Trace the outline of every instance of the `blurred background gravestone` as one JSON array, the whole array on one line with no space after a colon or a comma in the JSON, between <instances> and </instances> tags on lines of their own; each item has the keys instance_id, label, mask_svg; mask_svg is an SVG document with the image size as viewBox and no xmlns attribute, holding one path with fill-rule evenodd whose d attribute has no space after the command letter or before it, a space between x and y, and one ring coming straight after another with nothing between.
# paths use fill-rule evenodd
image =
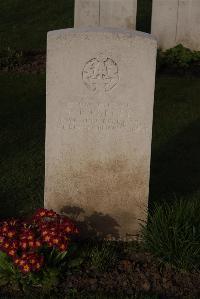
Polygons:
<instances>
[{"instance_id":1,"label":"blurred background gravestone","mask_svg":"<svg viewBox=\"0 0 200 299\"><path fill-rule=\"evenodd\" d=\"M75 12L74 27L80 27L87 26L91 27L98 26L117 28L135 29L136 25L137 4L137 0L75 0Z\"/></svg>"},{"instance_id":2,"label":"blurred background gravestone","mask_svg":"<svg viewBox=\"0 0 200 299\"><path fill-rule=\"evenodd\" d=\"M158 46L163 49L171 48L179 44L194 50L200 50L200 0L153 0L152 15L152 19L151 32L158 40Z\"/></svg>"}]
</instances>

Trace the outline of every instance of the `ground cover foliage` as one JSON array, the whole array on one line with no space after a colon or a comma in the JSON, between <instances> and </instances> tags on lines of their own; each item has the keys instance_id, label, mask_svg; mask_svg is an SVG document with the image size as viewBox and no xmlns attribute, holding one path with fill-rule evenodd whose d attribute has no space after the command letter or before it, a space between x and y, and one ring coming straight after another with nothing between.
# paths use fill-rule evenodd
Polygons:
<instances>
[{"instance_id":1,"label":"ground cover foliage","mask_svg":"<svg viewBox=\"0 0 200 299\"><path fill-rule=\"evenodd\" d=\"M179 46L158 55L158 74L156 80L151 166L149 218L148 225L143 228L143 242L140 246L135 244L130 244L125 248L96 243L82 244L78 247L76 258L73 256L69 272L71 271L71 279L86 272L88 266L89 272L84 282L88 287L87 294L77 293L83 287L71 280L70 298L106 298L105 293L93 294L100 289L98 284L94 287L94 276L93 283L89 280L91 275L108 272L105 277L98 278L104 285L110 279L109 268L112 273L117 269L115 280L120 277L118 284L121 288L129 282L123 277L127 275L140 280L142 285L136 283L135 294L108 295L108 298L165 298L159 295L148 295L137 293L137 289L149 292L148 281L156 294L166 289L170 290L166 298L185 298L196 298L189 293L198 286L199 276L191 276L181 271L199 272L200 266L199 200L200 194L199 180L200 174L200 141L199 137L200 125L200 103L199 99L200 89L199 79L194 74L199 75L199 54ZM6 69L6 73L0 73L0 141L0 218L30 214L38 207L43 206L44 170L45 108L45 89L44 56L46 44L46 32L53 29L73 27L73 0L61 0L54 2L45 0L39 1L34 0L28 1L2 0L0 6L0 67ZM138 4L137 29L149 32L150 26L151 0L139 0ZM35 54L40 55L41 63L29 63ZM154 260L146 256L145 252L150 252L159 259ZM38 294L36 298L52 298L50 294ZM28 67L22 67L19 73L15 73L19 65L28 65ZM154 287L155 281L163 287L159 290ZM10 297L2 294L2 298L13 298L13 293ZM112 278L108 287L115 284ZM62 298L69 298L67 294L62 294ZM143 273L148 273L148 278L143 277ZM94 288L92 295L90 288L91 284ZM33 75L32 70L41 72ZM54 298L59 298L59 289L57 293ZM171 280L177 288L169 284ZM174 266L168 270L168 264ZM182 294L177 289L183 289ZM67 284L64 280L62 287ZM160 272L165 280L160 277ZM32 298L30 293L27 298Z\"/></svg>"},{"instance_id":2,"label":"ground cover foliage","mask_svg":"<svg viewBox=\"0 0 200 299\"><path fill-rule=\"evenodd\" d=\"M180 44L178 45L165 51L158 50L157 63L157 72L162 73L166 73L184 75L189 76L193 75L199 77L200 73L200 51L193 51L189 49L184 47L184 46Z\"/></svg>"}]
</instances>

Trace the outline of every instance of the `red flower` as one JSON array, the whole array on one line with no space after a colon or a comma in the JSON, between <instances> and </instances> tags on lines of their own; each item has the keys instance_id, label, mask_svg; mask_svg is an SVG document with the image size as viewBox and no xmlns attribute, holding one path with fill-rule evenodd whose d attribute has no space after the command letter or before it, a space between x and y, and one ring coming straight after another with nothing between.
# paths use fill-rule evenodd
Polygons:
<instances>
[{"instance_id":1,"label":"red flower","mask_svg":"<svg viewBox=\"0 0 200 299\"><path fill-rule=\"evenodd\" d=\"M19 269L22 273L28 273L32 271L39 271L42 266L44 262L44 257L38 254L33 252L28 252L30 253L25 253L20 257L14 257L13 259L14 263Z\"/></svg>"},{"instance_id":2,"label":"red flower","mask_svg":"<svg viewBox=\"0 0 200 299\"><path fill-rule=\"evenodd\" d=\"M39 230L43 230L47 229L47 225L48 224L44 223L39 222L38 224L39 226Z\"/></svg>"},{"instance_id":3,"label":"red flower","mask_svg":"<svg viewBox=\"0 0 200 299\"><path fill-rule=\"evenodd\" d=\"M46 235L43 239L45 242L49 242L51 240L51 236L50 235Z\"/></svg>"},{"instance_id":4,"label":"red flower","mask_svg":"<svg viewBox=\"0 0 200 299\"><path fill-rule=\"evenodd\" d=\"M14 248L10 248L7 250L7 254L11 257L14 257L16 254L16 250Z\"/></svg>"},{"instance_id":5,"label":"red flower","mask_svg":"<svg viewBox=\"0 0 200 299\"><path fill-rule=\"evenodd\" d=\"M18 265L20 266L24 266L26 263L25 259L19 259Z\"/></svg>"},{"instance_id":6,"label":"red flower","mask_svg":"<svg viewBox=\"0 0 200 299\"><path fill-rule=\"evenodd\" d=\"M19 257L18 256L14 256L13 259L14 264L19 267L21 262L22 265L21 266L26 262Z\"/></svg>"},{"instance_id":7,"label":"red flower","mask_svg":"<svg viewBox=\"0 0 200 299\"><path fill-rule=\"evenodd\" d=\"M58 235L59 234L55 232L57 231L50 231L49 234L51 237L54 237Z\"/></svg>"},{"instance_id":8,"label":"red flower","mask_svg":"<svg viewBox=\"0 0 200 299\"><path fill-rule=\"evenodd\" d=\"M8 230L6 235L7 235L8 238L12 238L16 235L16 231L12 229L13 230L9 229L11 230Z\"/></svg>"},{"instance_id":9,"label":"red flower","mask_svg":"<svg viewBox=\"0 0 200 299\"><path fill-rule=\"evenodd\" d=\"M30 272L31 270L31 268L29 264L27 263L24 264L24 265L20 267L21 272L25 273L25 274Z\"/></svg>"},{"instance_id":10,"label":"red flower","mask_svg":"<svg viewBox=\"0 0 200 299\"><path fill-rule=\"evenodd\" d=\"M34 247L37 248L42 246L42 242L40 240L36 240L34 244Z\"/></svg>"},{"instance_id":11,"label":"red flower","mask_svg":"<svg viewBox=\"0 0 200 299\"><path fill-rule=\"evenodd\" d=\"M22 245L23 242L23 244L27 243L30 243L35 241L35 236L34 232L30 229L25 229L24 231L24 228L19 236L20 242L21 240L20 244L25 250L25 245Z\"/></svg>"},{"instance_id":12,"label":"red flower","mask_svg":"<svg viewBox=\"0 0 200 299\"><path fill-rule=\"evenodd\" d=\"M21 241L20 243L20 247L24 250L26 250L28 247L28 242L26 241Z\"/></svg>"},{"instance_id":13,"label":"red flower","mask_svg":"<svg viewBox=\"0 0 200 299\"><path fill-rule=\"evenodd\" d=\"M78 233L78 230L72 221L65 216L61 216L52 210L38 209L30 222L21 221L14 219L8 221L0 222L0 249L7 253L8 256L12 257L13 263L18 267L21 272L26 273L34 271L39 271L42 267L44 263L44 257L37 253L39 248L41 253L44 245L54 248L53 247L63 252L67 250L70 236L74 233Z\"/></svg>"},{"instance_id":14,"label":"red flower","mask_svg":"<svg viewBox=\"0 0 200 299\"><path fill-rule=\"evenodd\" d=\"M46 216L46 212L47 211L43 210L39 212L38 215L39 217L43 217Z\"/></svg>"},{"instance_id":15,"label":"red flower","mask_svg":"<svg viewBox=\"0 0 200 299\"><path fill-rule=\"evenodd\" d=\"M59 238L53 238L52 241L53 244L57 245L59 242L60 241Z\"/></svg>"},{"instance_id":16,"label":"red flower","mask_svg":"<svg viewBox=\"0 0 200 299\"><path fill-rule=\"evenodd\" d=\"M34 253L31 253L27 254L27 260L30 266L32 271L38 271L42 266L44 261L43 256L38 255L40 254Z\"/></svg>"},{"instance_id":17,"label":"red flower","mask_svg":"<svg viewBox=\"0 0 200 299\"><path fill-rule=\"evenodd\" d=\"M35 219L40 218L47 217L47 212L49 211L43 208L39 208L41 209L38 209L33 217Z\"/></svg>"},{"instance_id":18,"label":"red flower","mask_svg":"<svg viewBox=\"0 0 200 299\"><path fill-rule=\"evenodd\" d=\"M46 229L42 231L41 234L43 236L44 236L48 235L48 230Z\"/></svg>"},{"instance_id":19,"label":"red flower","mask_svg":"<svg viewBox=\"0 0 200 299\"><path fill-rule=\"evenodd\" d=\"M63 242L58 245L58 249L61 251L66 251L68 247L68 246L67 242Z\"/></svg>"},{"instance_id":20,"label":"red flower","mask_svg":"<svg viewBox=\"0 0 200 299\"><path fill-rule=\"evenodd\" d=\"M64 232L68 233L72 232L72 227L68 226L67 226L64 228Z\"/></svg>"},{"instance_id":21,"label":"red flower","mask_svg":"<svg viewBox=\"0 0 200 299\"><path fill-rule=\"evenodd\" d=\"M46 215L47 213L47 217L51 217L49 218L54 217L58 214L52 210L47 210Z\"/></svg>"},{"instance_id":22,"label":"red flower","mask_svg":"<svg viewBox=\"0 0 200 299\"><path fill-rule=\"evenodd\" d=\"M5 225L2 227L2 231L4 234L7 233L9 229L8 225Z\"/></svg>"},{"instance_id":23,"label":"red flower","mask_svg":"<svg viewBox=\"0 0 200 299\"><path fill-rule=\"evenodd\" d=\"M11 245L14 249L18 249L19 245L18 241L15 239L11 241Z\"/></svg>"},{"instance_id":24,"label":"red flower","mask_svg":"<svg viewBox=\"0 0 200 299\"><path fill-rule=\"evenodd\" d=\"M22 259L26 259L28 257L28 253L23 253L21 257Z\"/></svg>"},{"instance_id":25,"label":"red flower","mask_svg":"<svg viewBox=\"0 0 200 299\"><path fill-rule=\"evenodd\" d=\"M35 265L37 263L37 259L33 257L32 258L31 257L29 261L31 265Z\"/></svg>"},{"instance_id":26,"label":"red flower","mask_svg":"<svg viewBox=\"0 0 200 299\"><path fill-rule=\"evenodd\" d=\"M5 239L3 243L2 244L2 248L6 250L11 246L10 242L9 241Z\"/></svg>"},{"instance_id":27,"label":"red flower","mask_svg":"<svg viewBox=\"0 0 200 299\"><path fill-rule=\"evenodd\" d=\"M33 248L35 244L33 241L29 241L28 244L30 248Z\"/></svg>"},{"instance_id":28,"label":"red flower","mask_svg":"<svg viewBox=\"0 0 200 299\"><path fill-rule=\"evenodd\" d=\"M29 234L27 237L27 240L32 241L33 241L34 237L34 235L33 234Z\"/></svg>"}]
</instances>

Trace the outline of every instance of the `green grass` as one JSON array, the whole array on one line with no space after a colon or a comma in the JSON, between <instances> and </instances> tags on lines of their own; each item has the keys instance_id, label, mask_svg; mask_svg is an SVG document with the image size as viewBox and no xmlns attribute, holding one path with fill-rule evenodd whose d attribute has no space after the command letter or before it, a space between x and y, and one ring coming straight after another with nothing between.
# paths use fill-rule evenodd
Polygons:
<instances>
[{"instance_id":1,"label":"green grass","mask_svg":"<svg viewBox=\"0 0 200 299\"><path fill-rule=\"evenodd\" d=\"M107 241L103 242L101 242L94 240L88 240L85 242L81 242L78 246L77 250L77 254L78 260L83 260L81 261L87 260L88 265L91 266L100 271L106 271L110 268L115 266L118 261L122 249L120 249L118 245L112 242ZM76 263L76 258L75 261Z\"/></svg>"},{"instance_id":2,"label":"green grass","mask_svg":"<svg viewBox=\"0 0 200 299\"><path fill-rule=\"evenodd\" d=\"M0 138L1 142L0 149L0 217L6 217L28 213L32 211L37 207L43 205L43 187L44 165L44 142L45 120L45 77L41 75L17 75L5 74L0 76L1 103L0 116Z\"/></svg>"},{"instance_id":3,"label":"green grass","mask_svg":"<svg viewBox=\"0 0 200 299\"><path fill-rule=\"evenodd\" d=\"M200 103L199 99L200 89L199 78L193 78L169 77L164 76L157 79L156 84L153 131L152 152L150 190L150 202L154 201L174 201L174 197L183 197L189 200L193 196L198 195L200 188L199 182L200 172L200 141L199 137L200 127Z\"/></svg>"},{"instance_id":4,"label":"green grass","mask_svg":"<svg viewBox=\"0 0 200 299\"><path fill-rule=\"evenodd\" d=\"M28 0L30 1L22 0L0 0L0 50L4 49L8 47L25 50L40 49L46 49L46 37L47 31L63 28L73 27L73 20L74 0L59 0L55 1L51 0Z\"/></svg>"},{"instance_id":5,"label":"green grass","mask_svg":"<svg viewBox=\"0 0 200 299\"><path fill-rule=\"evenodd\" d=\"M200 223L199 218L200 202L199 198L189 199L191 200L181 200L177 201L172 205L166 203L161 206L156 205L153 213L150 213L148 225L143 227L143 233L144 247L165 262L175 265L177 268L185 270L200 270Z\"/></svg>"}]
</instances>

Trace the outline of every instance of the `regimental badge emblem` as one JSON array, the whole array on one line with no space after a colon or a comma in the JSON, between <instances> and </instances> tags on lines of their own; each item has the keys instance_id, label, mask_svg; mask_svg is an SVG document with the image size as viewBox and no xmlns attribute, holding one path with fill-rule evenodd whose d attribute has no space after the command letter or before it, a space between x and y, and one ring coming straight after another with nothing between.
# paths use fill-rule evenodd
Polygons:
<instances>
[{"instance_id":1,"label":"regimental badge emblem","mask_svg":"<svg viewBox=\"0 0 200 299\"><path fill-rule=\"evenodd\" d=\"M86 63L83 69L82 74L82 78L84 83L88 88L89 89L93 91L103 91L108 92L112 90L117 84L119 80L119 75L118 66L116 62L112 59L108 57L107 57L99 56L101 57L93 58L87 62Z\"/></svg>"}]
</instances>

